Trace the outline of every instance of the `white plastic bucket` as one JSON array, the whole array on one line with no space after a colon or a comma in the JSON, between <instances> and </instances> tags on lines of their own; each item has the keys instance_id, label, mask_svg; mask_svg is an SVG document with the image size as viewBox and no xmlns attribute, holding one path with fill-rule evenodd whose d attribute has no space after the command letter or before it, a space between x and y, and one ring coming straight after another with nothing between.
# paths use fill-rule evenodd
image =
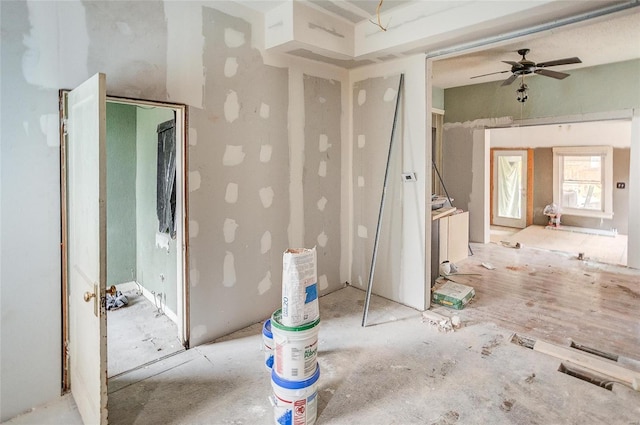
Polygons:
<instances>
[{"instance_id":1,"label":"white plastic bucket","mask_svg":"<svg viewBox=\"0 0 640 425\"><path fill-rule=\"evenodd\" d=\"M302 381L312 377L316 370L317 361L319 318L311 323L296 327L292 327L284 326L281 321L281 310L276 310L271 317L271 327L275 347L273 368L275 372L280 378L291 381Z\"/></svg>"},{"instance_id":2,"label":"white plastic bucket","mask_svg":"<svg viewBox=\"0 0 640 425\"><path fill-rule=\"evenodd\" d=\"M316 369L311 377L303 381L289 381L281 378L272 370L272 386L274 393L273 401L274 411L274 417L276 425L311 425L315 424L317 416L317 384L320 374L320 370L317 364Z\"/></svg>"},{"instance_id":3,"label":"white plastic bucket","mask_svg":"<svg viewBox=\"0 0 640 425\"><path fill-rule=\"evenodd\" d=\"M274 351L274 345L273 336L271 328L271 319L267 319L263 325L262 334L263 340L262 351L264 352L265 360L265 366L267 370L271 371L273 365L274 357L273 353Z\"/></svg>"}]
</instances>

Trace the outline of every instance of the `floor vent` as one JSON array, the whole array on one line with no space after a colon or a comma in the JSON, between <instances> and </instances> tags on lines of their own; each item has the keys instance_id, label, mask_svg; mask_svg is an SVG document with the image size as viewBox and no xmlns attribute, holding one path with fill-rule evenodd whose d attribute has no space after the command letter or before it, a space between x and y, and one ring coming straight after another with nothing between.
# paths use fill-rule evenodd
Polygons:
<instances>
[{"instance_id":1,"label":"floor vent","mask_svg":"<svg viewBox=\"0 0 640 425\"><path fill-rule=\"evenodd\" d=\"M564 363L561 363L558 371L574 377L592 384L610 391L612 391L613 384L614 382L604 376L600 376L591 372L586 371L575 366Z\"/></svg>"},{"instance_id":2,"label":"floor vent","mask_svg":"<svg viewBox=\"0 0 640 425\"><path fill-rule=\"evenodd\" d=\"M589 347L571 342L571 348L586 352L597 356L611 360L617 362L619 356L615 354L605 352Z\"/></svg>"},{"instance_id":3,"label":"floor vent","mask_svg":"<svg viewBox=\"0 0 640 425\"><path fill-rule=\"evenodd\" d=\"M511 339L511 342L517 345L518 345L531 349L533 349L536 342L536 340L535 339L516 334L514 334Z\"/></svg>"}]
</instances>

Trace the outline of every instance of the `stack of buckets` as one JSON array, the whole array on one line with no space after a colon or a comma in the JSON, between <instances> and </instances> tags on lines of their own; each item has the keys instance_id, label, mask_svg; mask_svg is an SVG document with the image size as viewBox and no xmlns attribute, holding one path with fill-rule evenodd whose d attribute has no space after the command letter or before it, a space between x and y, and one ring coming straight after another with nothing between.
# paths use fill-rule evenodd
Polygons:
<instances>
[{"instance_id":1,"label":"stack of buckets","mask_svg":"<svg viewBox=\"0 0 640 425\"><path fill-rule=\"evenodd\" d=\"M271 381L273 392L271 399L274 409L275 423L279 425L312 425L316 422L317 410L317 392L320 369L317 361L319 324L320 320L317 293L316 248L291 250L285 252L283 262L283 285L282 308L276 310L263 326L263 340L266 368L271 370Z\"/></svg>"}]
</instances>

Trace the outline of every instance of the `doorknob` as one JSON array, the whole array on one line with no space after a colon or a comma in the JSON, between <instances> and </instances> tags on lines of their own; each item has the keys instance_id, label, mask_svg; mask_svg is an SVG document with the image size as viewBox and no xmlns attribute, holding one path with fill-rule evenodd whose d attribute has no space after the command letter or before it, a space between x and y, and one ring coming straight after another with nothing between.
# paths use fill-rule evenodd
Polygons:
<instances>
[{"instance_id":1,"label":"doorknob","mask_svg":"<svg viewBox=\"0 0 640 425\"><path fill-rule=\"evenodd\" d=\"M87 292L89 291L85 292L83 298L85 302L89 302L92 298L96 297L96 293L94 292Z\"/></svg>"},{"instance_id":2,"label":"doorknob","mask_svg":"<svg viewBox=\"0 0 640 425\"><path fill-rule=\"evenodd\" d=\"M97 289L95 284L94 286L94 291L93 293L88 291L84 293L83 297L85 302L88 302L96 296ZM111 285L107 290L106 288L105 293L111 295L115 295L117 291L117 288L113 285Z\"/></svg>"},{"instance_id":3,"label":"doorknob","mask_svg":"<svg viewBox=\"0 0 640 425\"><path fill-rule=\"evenodd\" d=\"M110 295L115 296L117 291L116 287L115 285L111 285L108 289L105 290L105 293Z\"/></svg>"}]
</instances>

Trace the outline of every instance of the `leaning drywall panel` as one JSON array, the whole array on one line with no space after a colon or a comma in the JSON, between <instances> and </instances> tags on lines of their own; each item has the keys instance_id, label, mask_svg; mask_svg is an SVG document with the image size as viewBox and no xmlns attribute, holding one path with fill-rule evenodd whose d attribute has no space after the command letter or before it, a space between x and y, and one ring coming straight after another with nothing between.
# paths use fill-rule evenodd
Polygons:
<instances>
[{"instance_id":1,"label":"leaning drywall panel","mask_svg":"<svg viewBox=\"0 0 640 425\"><path fill-rule=\"evenodd\" d=\"M305 135L303 184L304 194L304 238L306 247L317 246L318 286L322 294L341 286L339 267L341 256L341 235L340 231L341 193L341 85L339 81L304 75L304 109L305 113L304 126Z\"/></svg>"},{"instance_id":2,"label":"leaning drywall panel","mask_svg":"<svg viewBox=\"0 0 640 425\"><path fill-rule=\"evenodd\" d=\"M634 268L640 269L640 189L637 182L640 182L640 112L637 108L632 119L631 137L630 160L629 187L629 223L627 265Z\"/></svg>"}]
</instances>

